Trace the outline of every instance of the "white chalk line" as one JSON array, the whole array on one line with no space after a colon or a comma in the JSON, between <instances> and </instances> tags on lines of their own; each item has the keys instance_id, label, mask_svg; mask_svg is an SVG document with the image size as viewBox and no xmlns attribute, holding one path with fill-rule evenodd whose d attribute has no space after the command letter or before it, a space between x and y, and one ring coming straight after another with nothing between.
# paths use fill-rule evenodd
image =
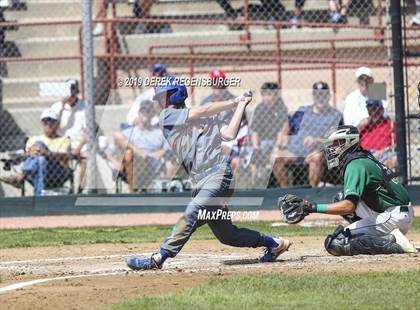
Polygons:
<instances>
[{"instance_id":1,"label":"white chalk line","mask_svg":"<svg viewBox=\"0 0 420 310\"><path fill-rule=\"evenodd\" d=\"M94 269L86 272L90 274L72 275L37 279L33 280L16 283L0 288L0 294L12 291L30 286L44 283L52 281L100 276L120 275L128 272L132 272L132 270L128 268L125 269L121 268L116 268L108 269L103 268L99 269ZM13 264L21 265L21 264L49 262L71 261L84 260L110 258L120 258L129 256L131 255L124 255L120 254L118 255L89 256L54 258L39 259L20 261L13 261L1 262L1 264L7 266L0 266L2 268L19 267ZM230 258L231 259L237 259L246 257L246 255L233 255L227 254L223 255L213 254L180 254L177 256L190 257L204 257L222 259ZM184 262L180 261L174 261L170 263L171 268L163 271L168 272L174 272L176 267L181 266L192 271L207 271L214 270L216 267L204 268L186 268L183 266ZM132 254L133 255L147 256L153 253L142 253L140 254Z\"/></svg>"},{"instance_id":2,"label":"white chalk line","mask_svg":"<svg viewBox=\"0 0 420 310\"><path fill-rule=\"evenodd\" d=\"M146 257L154 254L151 252L147 253L121 254L110 255L94 256L76 256L57 258L31 259L33 260L22 260L8 261L0 262L0 268L9 266L10 265L16 265L36 263L56 262L69 261L87 260L100 259L104 259L119 258L135 256L144 256ZM193 253L189 254L185 253L181 253L176 256L183 256L206 257L216 257L221 258L226 257L224 258L234 257L234 255L224 254L218 255L220 254L204 254L196 253L198 254Z\"/></svg>"},{"instance_id":3,"label":"white chalk line","mask_svg":"<svg viewBox=\"0 0 420 310\"><path fill-rule=\"evenodd\" d=\"M47 278L33 280L29 281L21 282L10 285L0 288L0 293L3 293L12 291L26 287L34 285L48 282L53 281L71 279L88 277L97 276L106 276L122 274L126 272L126 271L122 272L104 273L103 273L84 275L76 275L66 276Z\"/></svg>"}]
</instances>

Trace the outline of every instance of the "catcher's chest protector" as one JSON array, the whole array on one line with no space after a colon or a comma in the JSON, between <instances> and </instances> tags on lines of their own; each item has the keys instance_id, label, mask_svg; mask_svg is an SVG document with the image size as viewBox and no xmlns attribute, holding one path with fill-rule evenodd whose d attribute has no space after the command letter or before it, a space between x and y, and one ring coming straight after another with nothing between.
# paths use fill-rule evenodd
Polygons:
<instances>
[{"instance_id":1,"label":"catcher's chest protector","mask_svg":"<svg viewBox=\"0 0 420 310\"><path fill-rule=\"evenodd\" d=\"M377 160L370 152L364 150L360 150L355 152L347 154L344 158L344 159L340 165L340 170L341 178L344 179L344 176L345 170L348 164L353 160L360 158L368 158L375 162L380 169L381 169L383 176L382 183L381 181L381 186L382 186L387 189L390 194L390 195L395 196L395 194L391 187L389 186L389 182L396 176L393 171Z\"/></svg>"}]
</instances>

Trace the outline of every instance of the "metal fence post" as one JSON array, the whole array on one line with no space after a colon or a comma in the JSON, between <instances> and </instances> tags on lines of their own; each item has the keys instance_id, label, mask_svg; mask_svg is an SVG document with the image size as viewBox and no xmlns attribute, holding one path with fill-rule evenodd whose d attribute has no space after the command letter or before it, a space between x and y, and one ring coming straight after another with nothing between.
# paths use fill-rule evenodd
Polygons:
<instances>
[{"instance_id":1,"label":"metal fence post","mask_svg":"<svg viewBox=\"0 0 420 310\"><path fill-rule=\"evenodd\" d=\"M82 38L84 71L83 70L85 97L86 108L87 142L87 150L88 154L87 156L86 187L89 192L95 192L97 189L96 170L96 129L95 108L94 87L93 64L93 46L92 23L92 1L88 0L82 0Z\"/></svg>"},{"instance_id":2,"label":"metal fence post","mask_svg":"<svg viewBox=\"0 0 420 310\"><path fill-rule=\"evenodd\" d=\"M394 89L396 118L397 153L398 170L404 184L407 182L407 155L405 111L404 88L403 59L402 34L401 23L401 0L391 0L391 9L392 41L392 53L393 67Z\"/></svg>"}]
</instances>

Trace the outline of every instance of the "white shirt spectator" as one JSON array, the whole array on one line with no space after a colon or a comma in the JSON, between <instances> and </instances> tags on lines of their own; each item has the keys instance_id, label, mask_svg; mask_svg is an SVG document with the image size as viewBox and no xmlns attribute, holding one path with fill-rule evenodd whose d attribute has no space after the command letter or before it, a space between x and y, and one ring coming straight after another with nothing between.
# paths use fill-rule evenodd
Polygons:
<instances>
[{"instance_id":1,"label":"white shirt spectator","mask_svg":"<svg viewBox=\"0 0 420 310\"><path fill-rule=\"evenodd\" d=\"M348 95L345 100L345 105L343 113L344 123L346 125L358 126L361 121L369 116L366 106L366 102L368 99L368 97L361 94L359 88ZM385 112L389 104L386 100L382 100L382 102Z\"/></svg>"},{"instance_id":2,"label":"white shirt spectator","mask_svg":"<svg viewBox=\"0 0 420 310\"><path fill-rule=\"evenodd\" d=\"M86 128L86 119L85 112L86 108L85 104L82 100L78 99L75 105L72 107L67 103L65 104L60 123L60 127L58 131L59 135L69 137L71 141L71 148L74 149L79 146L82 138L83 133ZM58 115L62 107L62 102L55 102L51 107Z\"/></svg>"},{"instance_id":3,"label":"white shirt spectator","mask_svg":"<svg viewBox=\"0 0 420 310\"><path fill-rule=\"evenodd\" d=\"M145 100L153 100L153 95L154 97L155 92L153 87L150 87L140 94L137 97L131 106L127 115L126 120L129 125L134 126L135 120L137 119L140 107L141 102ZM156 125L155 124L151 124L154 125ZM154 119L152 122L153 123Z\"/></svg>"}]
</instances>

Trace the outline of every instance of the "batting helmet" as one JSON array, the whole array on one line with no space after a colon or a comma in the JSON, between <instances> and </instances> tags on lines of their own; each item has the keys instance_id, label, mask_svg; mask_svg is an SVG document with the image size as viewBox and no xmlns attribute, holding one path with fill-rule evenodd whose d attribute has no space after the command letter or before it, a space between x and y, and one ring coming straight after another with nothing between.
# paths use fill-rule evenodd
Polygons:
<instances>
[{"instance_id":1,"label":"batting helmet","mask_svg":"<svg viewBox=\"0 0 420 310\"><path fill-rule=\"evenodd\" d=\"M162 79L157 87L155 87L155 94L153 99L161 102L163 98L162 97L165 93L165 105L168 101L172 105L182 105L188 96L187 90L185 85L181 84L178 78L174 76L167 76ZM166 100L166 96L169 96L168 100Z\"/></svg>"},{"instance_id":2,"label":"batting helmet","mask_svg":"<svg viewBox=\"0 0 420 310\"><path fill-rule=\"evenodd\" d=\"M155 63L151 65L151 71L154 75L161 76L161 77L166 75L167 74L167 70L165 64Z\"/></svg>"}]
</instances>

